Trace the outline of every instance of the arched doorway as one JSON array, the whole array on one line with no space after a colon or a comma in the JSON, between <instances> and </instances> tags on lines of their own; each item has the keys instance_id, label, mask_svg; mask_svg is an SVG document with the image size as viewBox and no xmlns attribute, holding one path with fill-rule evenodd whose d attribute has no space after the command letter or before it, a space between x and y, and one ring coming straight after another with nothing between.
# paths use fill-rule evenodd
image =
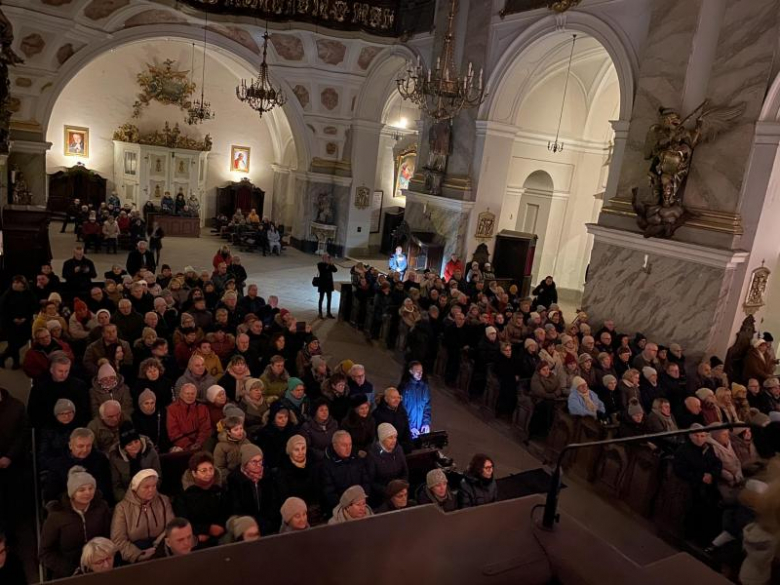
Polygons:
<instances>
[{"instance_id":1,"label":"arched doorway","mask_svg":"<svg viewBox=\"0 0 780 585\"><path fill-rule=\"evenodd\" d=\"M631 69L625 58L618 68L611 52L597 37L597 31L557 30L530 34L534 40L524 39L513 56L507 50L491 80L496 88L494 96L483 110L488 124L500 124L503 138L511 152L507 159L506 181L502 200L492 204L500 209L499 229L514 229L534 227L539 243L532 272L535 280L547 274L553 275L564 298L577 303L580 299L593 240L587 233L586 224L597 220L607 187L614 135L611 122L630 115L630 109L624 102L624 91L633 84L622 79ZM555 139L559 124L563 151L553 152L547 146ZM570 73L568 67L574 32L577 36ZM505 137L511 132L511 141ZM568 75L568 88L564 94ZM535 212L535 222L530 219Z\"/></svg>"}]
</instances>

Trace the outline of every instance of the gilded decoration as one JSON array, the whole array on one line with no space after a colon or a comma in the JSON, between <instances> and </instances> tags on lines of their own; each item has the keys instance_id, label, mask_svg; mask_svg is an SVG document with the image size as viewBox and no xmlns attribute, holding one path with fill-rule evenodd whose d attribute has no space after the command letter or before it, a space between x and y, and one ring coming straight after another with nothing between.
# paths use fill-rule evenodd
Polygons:
<instances>
[{"instance_id":1,"label":"gilded decoration","mask_svg":"<svg viewBox=\"0 0 780 585\"><path fill-rule=\"evenodd\" d=\"M147 64L147 70L137 74L137 80L142 90L133 106L133 117L138 118L146 107L154 100L167 105L176 105L185 112L191 104L189 99L197 86L188 80L189 71L181 71L173 69L174 61L167 58L162 65Z\"/></svg>"},{"instance_id":2,"label":"gilded decoration","mask_svg":"<svg viewBox=\"0 0 780 585\"><path fill-rule=\"evenodd\" d=\"M363 186L357 188L355 196L355 207L360 210L368 208L370 204L370 188Z\"/></svg>"},{"instance_id":3,"label":"gilded decoration","mask_svg":"<svg viewBox=\"0 0 780 585\"><path fill-rule=\"evenodd\" d=\"M765 305L765 295L769 276L772 272L762 264L761 267L755 269L752 273L749 287L747 297L743 305L746 315L753 315Z\"/></svg>"},{"instance_id":4,"label":"gilded decoration","mask_svg":"<svg viewBox=\"0 0 780 585\"><path fill-rule=\"evenodd\" d=\"M489 210L489 207L487 210L479 214L475 236L475 238L482 239L488 239L494 236L496 220L496 215Z\"/></svg>"},{"instance_id":5,"label":"gilded decoration","mask_svg":"<svg viewBox=\"0 0 780 585\"><path fill-rule=\"evenodd\" d=\"M127 123L118 128L113 135L114 140L131 143L172 148L178 148L201 151L211 151L212 147L211 135L207 134L202 141L182 134L177 122L172 129L166 121L162 130L157 130L153 132L145 134L141 134L137 126Z\"/></svg>"}]
</instances>

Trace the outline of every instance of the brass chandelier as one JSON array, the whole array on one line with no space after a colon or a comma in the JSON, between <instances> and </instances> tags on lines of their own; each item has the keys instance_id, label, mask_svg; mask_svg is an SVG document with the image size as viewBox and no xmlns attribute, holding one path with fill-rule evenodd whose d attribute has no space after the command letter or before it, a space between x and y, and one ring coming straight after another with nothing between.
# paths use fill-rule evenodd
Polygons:
<instances>
[{"instance_id":1,"label":"brass chandelier","mask_svg":"<svg viewBox=\"0 0 780 585\"><path fill-rule=\"evenodd\" d=\"M187 125L196 125L215 118L215 112L210 108L210 103L205 100L205 74L207 47L206 43L208 16L207 14L204 26L203 51L203 61L201 87L201 94L200 99L195 99L188 110L186 121ZM194 69L194 50L195 46L193 42L193 64L192 68Z\"/></svg>"},{"instance_id":2,"label":"brass chandelier","mask_svg":"<svg viewBox=\"0 0 780 585\"><path fill-rule=\"evenodd\" d=\"M257 77L253 80L246 80L242 79L240 83L236 88L236 95L239 100L246 103L253 109L258 112L259 116L285 104L287 99L281 88L275 88L271 83L268 76L267 51L269 36L266 22L266 30L263 36L263 50L262 59Z\"/></svg>"},{"instance_id":3,"label":"brass chandelier","mask_svg":"<svg viewBox=\"0 0 780 585\"><path fill-rule=\"evenodd\" d=\"M481 104L487 95L483 86L483 72L481 68L478 77L470 61L464 75L458 75L454 65L454 19L457 12L457 0L451 0L447 31L445 36L441 55L437 57L435 70L428 69L423 65L418 56L416 68L407 70L406 75L396 81L401 97L418 105L423 112L435 122L454 119L462 109L475 107Z\"/></svg>"}]
</instances>

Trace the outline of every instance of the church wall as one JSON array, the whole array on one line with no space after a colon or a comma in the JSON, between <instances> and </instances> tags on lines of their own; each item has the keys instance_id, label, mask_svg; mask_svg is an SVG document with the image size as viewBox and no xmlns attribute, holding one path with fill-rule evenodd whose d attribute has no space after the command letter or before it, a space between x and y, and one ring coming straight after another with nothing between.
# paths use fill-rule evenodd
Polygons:
<instances>
[{"instance_id":1,"label":"church wall","mask_svg":"<svg viewBox=\"0 0 780 585\"><path fill-rule=\"evenodd\" d=\"M46 137L53 145L47 156L47 172L52 173L80 162L107 178L109 191L113 188L113 131L127 121L136 124L142 133L161 128L166 121L172 126L178 122L183 134L201 139L207 132L212 136L213 146L208 159L205 208L206 217L213 215L215 207L215 187L247 177L266 192L266 201L270 204L274 187L271 165L274 156L268 127L250 108L236 99L234 89L239 80L239 76L209 54L206 66L206 97L216 114L215 120L191 128L184 121L186 113L174 105L164 105L154 101L143 111L140 118L132 119L133 103L140 90L135 76L145 69L147 63L161 63L168 58L175 60L174 68L189 70L191 59L191 44L178 41L153 41L125 46L103 55L83 69L65 88L54 108ZM90 158L68 157L63 154L64 124L90 128ZM230 145L251 147L249 174L230 171ZM201 47L196 47L196 95L200 96Z\"/></svg>"}]
</instances>

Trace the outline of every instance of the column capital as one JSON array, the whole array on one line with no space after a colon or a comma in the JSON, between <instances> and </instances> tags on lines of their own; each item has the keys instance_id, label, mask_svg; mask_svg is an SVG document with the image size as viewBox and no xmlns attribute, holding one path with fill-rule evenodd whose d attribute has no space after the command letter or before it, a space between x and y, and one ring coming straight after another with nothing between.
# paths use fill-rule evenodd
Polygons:
<instances>
[{"instance_id":1,"label":"column capital","mask_svg":"<svg viewBox=\"0 0 780 585\"><path fill-rule=\"evenodd\" d=\"M52 144L51 142L24 140L11 140L11 152L30 153L46 153L51 148Z\"/></svg>"},{"instance_id":2,"label":"column capital","mask_svg":"<svg viewBox=\"0 0 780 585\"><path fill-rule=\"evenodd\" d=\"M613 129L616 138L627 138L629 130L630 124L630 120L625 120L620 119L616 120L610 120L609 122Z\"/></svg>"}]
</instances>

